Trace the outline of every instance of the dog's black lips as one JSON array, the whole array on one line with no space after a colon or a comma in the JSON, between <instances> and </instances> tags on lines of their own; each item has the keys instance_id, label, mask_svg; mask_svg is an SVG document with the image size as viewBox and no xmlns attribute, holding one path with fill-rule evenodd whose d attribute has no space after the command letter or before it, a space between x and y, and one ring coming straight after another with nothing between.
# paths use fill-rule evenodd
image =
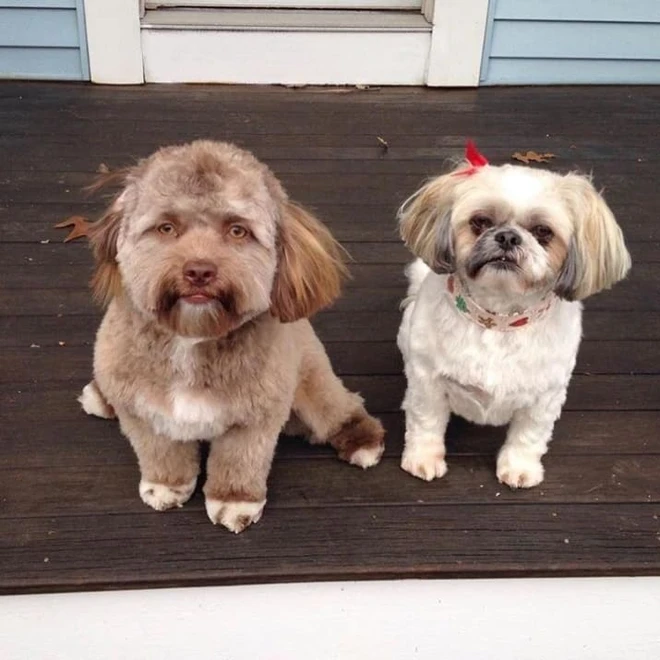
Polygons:
<instances>
[{"instance_id":1,"label":"dog's black lips","mask_svg":"<svg viewBox=\"0 0 660 660\"><path fill-rule=\"evenodd\" d=\"M509 271L514 271L519 270L519 266L516 260L506 255L499 255L499 256L486 259L472 264L468 269L468 275L473 278L486 266L491 266L498 270Z\"/></svg>"}]
</instances>

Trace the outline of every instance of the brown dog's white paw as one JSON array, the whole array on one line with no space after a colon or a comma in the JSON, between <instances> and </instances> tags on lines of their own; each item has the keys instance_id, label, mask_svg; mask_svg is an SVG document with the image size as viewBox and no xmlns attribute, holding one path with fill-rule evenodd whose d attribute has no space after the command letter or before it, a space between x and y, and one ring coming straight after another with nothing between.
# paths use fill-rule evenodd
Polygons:
<instances>
[{"instance_id":1,"label":"brown dog's white paw","mask_svg":"<svg viewBox=\"0 0 660 660\"><path fill-rule=\"evenodd\" d=\"M139 488L140 496L144 503L158 511L162 511L176 507L181 508L185 502L189 500L195 489L197 478L182 486L172 487L162 484L152 482L144 479L140 481Z\"/></svg>"},{"instance_id":2,"label":"brown dog's white paw","mask_svg":"<svg viewBox=\"0 0 660 660\"><path fill-rule=\"evenodd\" d=\"M444 451L439 451L436 449L422 449L418 448L413 450L404 450L401 463L401 468L410 474L420 479L427 481L431 481L437 478L442 478L446 473L448 468L445 459Z\"/></svg>"},{"instance_id":3,"label":"brown dog's white paw","mask_svg":"<svg viewBox=\"0 0 660 660\"><path fill-rule=\"evenodd\" d=\"M369 447L361 447L354 452L347 461L352 465L366 469L374 466L378 464L384 452L384 445L377 445Z\"/></svg>"},{"instance_id":4,"label":"brown dog's white paw","mask_svg":"<svg viewBox=\"0 0 660 660\"><path fill-rule=\"evenodd\" d=\"M521 488L530 488L542 483L544 476L544 468L538 455L532 454L524 450L506 447L503 447L498 456L496 474L498 479L501 483L505 484L514 489Z\"/></svg>"},{"instance_id":5,"label":"brown dog's white paw","mask_svg":"<svg viewBox=\"0 0 660 660\"><path fill-rule=\"evenodd\" d=\"M207 514L212 523L222 525L229 530L237 534L243 531L250 525L258 522L262 515L266 500L256 502L252 501L226 501L206 498L206 508Z\"/></svg>"},{"instance_id":6,"label":"brown dog's white paw","mask_svg":"<svg viewBox=\"0 0 660 660\"><path fill-rule=\"evenodd\" d=\"M327 440L337 451L340 458L352 464L365 469L376 465L380 460L384 451L384 430L380 421L363 412L356 415L344 423L338 431Z\"/></svg>"},{"instance_id":7,"label":"brown dog's white paw","mask_svg":"<svg viewBox=\"0 0 660 660\"><path fill-rule=\"evenodd\" d=\"M111 405L106 401L95 382L91 380L83 389L80 396L77 399L83 409L87 414L107 419L112 419L116 417L115 412Z\"/></svg>"}]
</instances>

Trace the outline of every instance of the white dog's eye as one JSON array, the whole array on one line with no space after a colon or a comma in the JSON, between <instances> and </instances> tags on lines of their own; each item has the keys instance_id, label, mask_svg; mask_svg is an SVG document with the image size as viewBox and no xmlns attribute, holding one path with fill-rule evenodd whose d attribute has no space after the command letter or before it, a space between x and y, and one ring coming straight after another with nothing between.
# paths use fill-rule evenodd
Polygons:
<instances>
[{"instance_id":1,"label":"white dog's eye","mask_svg":"<svg viewBox=\"0 0 660 660\"><path fill-rule=\"evenodd\" d=\"M536 225L530 230L532 234L537 240L540 244L544 245L550 242L554 236L553 232L548 226L544 225Z\"/></svg>"},{"instance_id":2,"label":"white dog's eye","mask_svg":"<svg viewBox=\"0 0 660 660\"><path fill-rule=\"evenodd\" d=\"M248 231L244 226L237 224L233 224L229 229L229 234L232 238L236 239L240 239L244 238L248 235Z\"/></svg>"},{"instance_id":3,"label":"white dog's eye","mask_svg":"<svg viewBox=\"0 0 660 660\"><path fill-rule=\"evenodd\" d=\"M470 220L470 226L472 230L477 236L494 226L493 221L489 217L481 215L475 215Z\"/></svg>"},{"instance_id":4,"label":"white dog's eye","mask_svg":"<svg viewBox=\"0 0 660 660\"><path fill-rule=\"evenodd\" d=\"M166 222L161 224L157 227L158 232L164 235L176 235L176 226L172 223Z\"/></svg>"}]
</instances>

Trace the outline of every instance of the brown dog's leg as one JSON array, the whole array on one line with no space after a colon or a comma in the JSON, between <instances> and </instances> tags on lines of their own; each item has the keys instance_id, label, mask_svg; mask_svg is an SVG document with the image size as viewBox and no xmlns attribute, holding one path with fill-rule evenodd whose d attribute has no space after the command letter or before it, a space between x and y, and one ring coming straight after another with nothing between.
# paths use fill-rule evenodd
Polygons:
<instances>
[{"instance_id":1,"label":"brown dog's leg","mask_svg":"<svg viewBox=\"0 0 660 660\"><path fill-rule=\"evenodd\" d=\"M145 503L159 511L182 506L191 496L195 488L200 467L198 442L178 442L154 433L143 421L124 413L118 414L122 431L128 438L137 456L141 474L139 489L140 496Z\"/></svg>"},{"instance_id":2,"label":"brown dog's leg","mask_svg":"<svg viewBox=\"0 0 660 660\"><path fill-rule=\"evenodd\" d=\"M378 463L384 450L384 430L380 421L368 414L359 395L348 391L340 380L334 373L326 353L318 338L314 337L303 359L299 383L294 399L293 410L303 423L312 430L312 443L329 443L336 449L340 458L359 467L368 468Z\"/></svg>"},{"instance_id":3,"label":"brown dog's leg","mask_svg":"<svg viewBox=\"0 0 660 660\"><path fill-rule=\"evenodd\" d=\"M229 430L226 434L212 442L207 462L207 478L204 488L207 514L214 524L220 524L235 533L239 533L251 524L259 521L266 503L267 481L279 433L285 422L285 411L272 411L272 414L262 427L236 427Z\"/></svg>"}]
</instances>

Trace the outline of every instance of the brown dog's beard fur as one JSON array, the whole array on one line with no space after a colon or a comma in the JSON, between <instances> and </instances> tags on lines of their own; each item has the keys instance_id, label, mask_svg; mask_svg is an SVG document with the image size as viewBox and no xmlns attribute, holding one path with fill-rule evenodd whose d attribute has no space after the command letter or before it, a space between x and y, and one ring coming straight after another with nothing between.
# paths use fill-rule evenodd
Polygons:
<instances>
[{"instance_id":1,"label":"brown dog's beard fur","mask_svg":"<svg viewBox=\"0 0 660 660\"><path fill-rule=\"evenodd\" d=\"M176 334L185 337L224 337L242 324L245 318L245 314L241 312L241 301L243 297L239 289L232 287L222 287L206 288L205 292L213 297L211 302L201 305L189 305L184 302L182 297L196 292L183 291L175 282L164 281L157 295L157 302L155 312L158 322L166 327Z\"/></svg>"}]
</instances>

